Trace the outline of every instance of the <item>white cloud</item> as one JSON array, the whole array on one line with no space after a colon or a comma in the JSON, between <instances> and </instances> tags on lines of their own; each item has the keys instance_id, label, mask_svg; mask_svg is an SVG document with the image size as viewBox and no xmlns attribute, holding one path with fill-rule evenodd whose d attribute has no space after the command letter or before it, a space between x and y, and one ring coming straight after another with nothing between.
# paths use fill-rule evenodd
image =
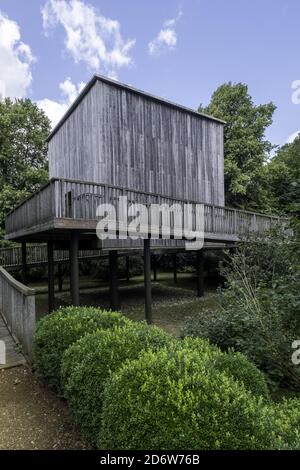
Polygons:
<instances>
[{"instance_id":1,"label":"white cloud","mask_svg":"<svg viewBox=\"0 0 300 470\"><path fill-rule=\"evenodd\" d=\"M295 132L288 137L287 142L288 143L292 143L300 133L300 130L299 130Z\"/></svg>"},{"instance_id":2,"label":"white cloud","mask_svg":"<svg viewBox=\"0 0 300 470\"><path fill-rule=\"evenodd\" d=\"M69 76L65 81L59 84L59 88L62 96L62 100L58 101L51 100L47 98L38 101L37 104L47 114L52 124L52 128L56 125L66 112L72 103L84 87L86 83L81 82L76 85L72 82Z\"/></svg>"},{"instance_id":3,"label":"white cloud","mask_svg":"<svg viewBox=\"0 0 300 470\"><path fill-rule=\"evenodd\" d=\"M106 73L115 74L115 69L121 67L131 65L132 59L129 53L135 43L135 40L124 40L121 35L119 22L105 17L98 13L92 5L86 4L80 0L48 0L42 9L43 25L46 35L52 29L59 25L63 26L66 34L65 39L65 45L66 49L71 55L76 63L84 62L92 69L99 70Z\"/></svg>"},{"instance_id":4,"label":"white cloud","mask_svg":"<svg viewBox=\"0 0 300 470\"><path fill-rule=\"evenodd\" d=\"M112 79L118 81L118 76L116 72L112 70L113 71L108 72L107 76Z\"/></svg>"},{"instance_id":5,"label":"white cloud","mask_svg":"<svg viewBox=\"0 0 300 470\"><path fill-rule=\"evenodd\" d=\"M28 89L32 82L31 65L35 60L33 55L29 46L21 41L20 29L18 25L15 21L9 19L7 16L0 12L0 96L5 97L20 98L25 96Z\"/></svg>"},{"instance_id":6,"label":"white cloud","mask_svg":"<svg viewBox=\"0 0 300 470\"><path fill-rule=\"evenodd\" d=\"M177 33L175 28L179 20L182 15L182 10L180 9L176 17L165 21L162 28L154 39L148 43L148 48L150 55L160 55L165 52L170 51L175 49L177 42L177 37L178 39Z\"/></svg>"}]
</instances>

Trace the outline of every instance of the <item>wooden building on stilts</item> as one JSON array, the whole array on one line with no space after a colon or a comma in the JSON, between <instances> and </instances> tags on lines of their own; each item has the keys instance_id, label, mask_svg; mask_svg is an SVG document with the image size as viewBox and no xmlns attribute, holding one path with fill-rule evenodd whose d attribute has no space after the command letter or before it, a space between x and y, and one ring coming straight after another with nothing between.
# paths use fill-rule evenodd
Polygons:
<instances>
[{"instance_id":1,"label":"wooden building on stilts","mask_svg":"<svg viewBox=\"0 0 300 470\"><path fill-rule=\"evenodd\" d=\"M99 239L96 230L99 219L98 205L109 204L116 208L116 212L120 220L118 200L125 197L129 204L139 204L148 208L152 205L168 207L175 205L178 211L186 205L190 208L193 225L198 204L203 208L204 249L209 243L221 246L238 242L241 236L250 231L262 232L278 222L278 218L225 207L224 188L223 121L200 113L99 75L93 77L48 137L49 182L37 192L13 210L6 219L6 239L22 243L22 261L24 281L26 281L26 243L47 243L49 310L54 309L54 267L56 250L69 250L71 299L74 305L80 304L79 285L79 250L98 250L109 257L110 273L111 307L116 310L119 306L118 297L118 256L128 257L133 253L142 253L144 262L145 302L146 321L151 322L151 256L157 252L173 254L175 281L176 277L176 253L185 251L186 237L173 236L177 228L174 213L170 218L170 237L164 233L161 215L157 218L154 237L147 224L139 229L138 238L132 237L128 227L118 224L115 238ZM197 250L197 295L203 296L203 250Z\"/></svg>"}]
</instances>

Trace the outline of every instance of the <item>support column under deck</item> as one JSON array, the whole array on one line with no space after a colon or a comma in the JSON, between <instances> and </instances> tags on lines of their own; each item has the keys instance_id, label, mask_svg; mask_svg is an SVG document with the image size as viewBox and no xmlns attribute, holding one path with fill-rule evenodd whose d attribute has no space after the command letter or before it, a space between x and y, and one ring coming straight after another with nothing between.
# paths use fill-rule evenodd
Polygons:
<instances>
[{"instance_id":1,"label":"support column under deck","mask_svg":"<svg viewBox=\"0 0 300 470\"><path fill-rule=\"evenodd\" d=\"M117 251L110 251L109 254L109 259L110 281L110 306L112 310L118 310L119 308L118 282L118 255Z\"/></svg>"},{"instance_id":2,"label":"support column under deck","mask_svg":"<svg viewBox=\"0 0 300 470\"><path fill-rule=\"evenodd\" d=\"M197 250L196 255L196 263L197 283L197 296L199 297L203 297L204 295L204 256L203 249L199 250Z\"/></svg>"},{"instance_id":3,"label":"support column under deck","mask_svg":"<svg viewBox=\"0 0 300 470\"><path fill-rule=\"evenodd\" d=\"M145 298L145 318L148 324L150 324L153 322L152 317L152 303L151 280L151 258L150 239L144 239L144 276Z\"/></svg>"},{"instance_id":4,"label":"support column under deck","mask_svg":"<svg viewBox=\"0 0 300 470\"><path fill-rule=\"evenodd\" d=\"M27 283L27 259L26 246L26 242L22 242L21 246L22 258L22 282L25 286Z\"/></svg>"},{"instance_id":5,"label":"support column under deck","mask_svg":"<svg viewBox=\"0 0 300 470\"><path fill-rule=\"evenodd\" d=\"M78 256L79 236L77 232L72 232L70 242L70 290L72 303L75 307L79 305L79 265Z\"/></svg>"},{"instance_id":6,"label":"support column under deck","mask_svg":"<svg viewBox=\"0 0 300 470\"><path fill-rule=\"evenodd\" d=\"M156 282L157 280L157 262L156 255L153 254L152 257L152 261L153 277L153 281Z\"/></svg>"},{"instance_id":7,"label":"support column under deck","mask_svg":"<svg viewBox=\"0 0 300 470\"><path fill-rule=\"evenodd\" d=\"M48 268L48 310L50 314L54 309L55 311L55 291L54 270L54 245L52 240L47 242L47 246Z\"/></svg>"},{"instance_id":8,"label":"support column under deck","mask_svg":"<svg viewBox=\"0 0 300 470\"><path fill-rule=\"evenodd\" d=\"M59 292L62 292L63 288L63 278L62 269L62 265L60 262L58 265L58 288Z\"/></svg>"},{"instance_id":9,"label":"support column under deck","mask_svg":"<svg viewBox=\"0 0 300 470\"><path fill-rule=\"evenodd\" d=\"M175 252L173 255L173 276L174 282L176 285L177 281L177 256Z\"/></svg>"},{"instance_id":10,"label":"support column under deck","mask_svg":"<svg viewBox=\"0 0 300 470\"><path fill-rule=\"evenodd\" d=\"M130 279L130 267L129 256L126 256L126 282L129 283Z\"/></svg>"}]
</instances>

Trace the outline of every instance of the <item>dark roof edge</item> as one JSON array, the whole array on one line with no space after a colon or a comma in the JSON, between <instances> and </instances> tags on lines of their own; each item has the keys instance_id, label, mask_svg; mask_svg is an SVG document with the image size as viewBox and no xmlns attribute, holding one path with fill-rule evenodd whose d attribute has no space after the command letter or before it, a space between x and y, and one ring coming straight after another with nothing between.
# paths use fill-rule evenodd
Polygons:
<instances>
[{"instance_id":1,"label":"dark roof edge","mask_svg":"<svg viewBox=\"0 0 300 470\"><path fill-rule=\"evenodd\" d=\"M192 109L160 97L156 96L120 82L101 75L96 74L92 78L86 85L76 99L72 104L67 111L53 129L47 139L48 143L54 135L72 113L75 109L92 87L98 80L113 86L130 91L134 93L149 99L172 107L185 112L224 124L226 124L225 121L206 114L198 112Z\"/></svg>"}]
</instances>

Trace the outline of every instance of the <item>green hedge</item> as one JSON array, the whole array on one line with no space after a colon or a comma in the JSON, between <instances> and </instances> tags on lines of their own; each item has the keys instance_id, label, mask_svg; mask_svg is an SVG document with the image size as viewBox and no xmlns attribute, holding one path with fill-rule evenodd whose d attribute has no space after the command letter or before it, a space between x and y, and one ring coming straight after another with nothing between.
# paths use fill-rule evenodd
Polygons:
<instances>
[{"instance_id":1,"label":"green hedge","mask_svg":"<svg viewBox=\"0 0 300 470\"><path fill-rule=\"evenodd\" d=\"M112 330L101 330L93 334L87 335L70 347L64 354L62 364L62 381L64 389L64 395L68 400L71 409L76 420L80 425L83 433L96 443L100 427L102 408L102 398L105 381L109 377L110 373L118 369L124 361L138 358L141 352L145 350L155 351L164 346L172 344L175 340L157 327L151 327L142 323L131 323L123 327Z\"/></svg>"},{"instance_id":2,"label":"green hedge","mask_svg":"<svg viewBox=\"0 0 300 470\"><path fill-rule=\"evenodd\" d=\"M138 360L129 362L111 376L105 387L104 394L102 427L98 439L98 447L102 449L158 449L163 450L198 449L265 449L280 448L281 442L274 429L275 423L265 399L256 397L241 384L225 373L206 366L206 362L197 350L182 346L182 348L174 348L143 354Z\"/></svg>"},{"instance_id":3,"label":"green hedge","mask_svg":"<svg viewBox=\"0 0 300 470\"><path fill-rule=\"evenodd\" d=\"M283 401L276 404L275 403L272 410L274 418L275 427L280 433L283 438L284 442L281 448L288 450L300 450L300 402L299 398L292 398L290 399L283 399Z\"/></svg>"},{"instance_id":4,"label":"green hedge","mask_svg":"<svg viewBox=\"0 0 300 470\"><path fill-rule=\"evenodd\" d=\"M207 364L216 370L227 374L237 381L244 384L244 386L256 396L261 396L270 401L270 395L264 374L242 354L234 352L231 350L227 353L222 353L211 358Z\"/></svg>"},{"instance_id":5,"label":"green hedge","mask_svg":"<svg viewBox=\"0 0 300 470\"><path fill-rule=\"evenodd\" d=\"M243 384L245 388L255 395L264 397L266 400L270 400L270 396L266 380L264 374L251 362L241 353L237 353L232 350L223 353L217 346L211 344L208 339L189 337L187 337L178 342L178 346L181 347L198 352L202 359L206 361L206 366L214 369L215 371L224 372L238 382Z\"/></svg>"},{"instance_id":6,"label":"green hedge","mask_svg":"<svg viewBox=\"0 0 300 470\"><path fill-rule=\"evenodd\" d=\"M115 312L109 312L90 307L65 307L44 317L39 321L34 335L33 348L33 363L38 375L48 382L49 386L58 392L61 392L60 373L62 356L65 350L72 344L86 334L93 332L100 328L103 329L124 325L131 322L120 314Z\"/></svg>"}]
</instances>

